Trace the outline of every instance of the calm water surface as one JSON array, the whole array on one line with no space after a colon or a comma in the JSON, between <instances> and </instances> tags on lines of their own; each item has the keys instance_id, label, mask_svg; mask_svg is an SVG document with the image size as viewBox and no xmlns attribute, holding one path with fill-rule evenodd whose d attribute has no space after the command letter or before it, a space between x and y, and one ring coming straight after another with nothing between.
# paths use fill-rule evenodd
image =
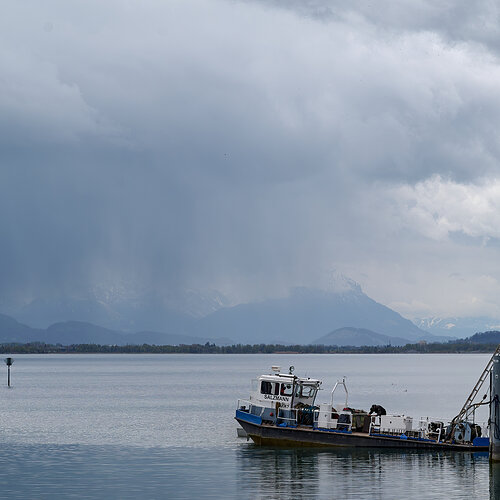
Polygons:
<instances>
[{"instance_id":1,"label":"calm water surface","mask_svg":"<svg viewBox=\"0 0 500 500\"><path fill-rule=\"evenodd\" d=\"M320 392L317 402L329 401L331 388L337 379L347 375L351 407L368 409L373 403L381 404L390 412L403 412L416 418L426 415L449 419L457 413L489 359L486 355L17 355L12 370L13 387L0 386L2 405L0 436L3 445L0 457L0 497L5 498L264 498L431 499L436 498L459 499L496 498L498 473L491 475L487 456L478 454L311 450L260 448L236 436L236 424L233 419L236 399L248 397L251 379L279 363L284 369L293 364L297 374L322 378L324 391Z\"/></svg>"}]
</instances>

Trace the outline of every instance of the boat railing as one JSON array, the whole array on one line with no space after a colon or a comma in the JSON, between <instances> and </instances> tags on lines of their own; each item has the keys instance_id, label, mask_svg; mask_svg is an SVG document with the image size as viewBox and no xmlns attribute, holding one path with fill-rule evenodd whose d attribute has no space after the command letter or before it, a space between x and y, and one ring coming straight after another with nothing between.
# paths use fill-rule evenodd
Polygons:
<instances>
[{"instance_id":1,"label":"boat railing","mask_svg":"<svg viewBox=\"0 0 500 500\"><path fill-rule=\"evenodd\" d=\"M444 426L449 425L451 419L447 418L438 417L432 416L421 416L419 419L419 429L425 429L431 423L443 423Z\"/></svg>"},{"instance_id":2,"label":"boat railing","mask_svg":"<svg viewBox=\"0 0 500 500\"><path fill-rule=\"evenodd\" d=\"M250 413L257 416L262 416L265 409L266 408L260 405L257 405L248 400L238 399L237 405L237 409L243 411Z\"/></svg>"},{"instance_id":3,"label":"boat railing","mask_svg":"<svg viewBox=\"0 0 500 500\"><path fill-rule=\"evenodd\" d=\"M419 437L423 438L427 438L434 439L439 442L444 439L451 423L451 419L447 418L438 417L430 416L421 416L418 423L418 427Z\"/></svg>"},{"instance_id":4,"label":"boat railing","mask_svg":"<svg viewBox=\"0 0 500 500\"><path fill-rule=\"evenodd\" d=\"M296 426L297 424L297 409L284 408L280 407L278 411L277 417L278 423L285 423L288 425L292 425Z\"/></svg>"},{"instance_id":5,"label":"boat railing","mask_svg":"<svg viewBox=\"0 0 500 500\"><path fill-rule=\"evenodd\" d=\"M420 438L429 439L434 439L439 443L443 437L444 438L446 434L446 430L450 420L438 417L424 416L419 418L418 426L417 430Z\"/></svg>"},{"instance_id":6,"label":"boat railing","mask_svg":"<svg viewBox=\"0 0 500 500\"><path fill-rule=\"evenodd\" d=\"M352 412L346 411L342 411L338 413L340 414L338 419L336 428L340 430L351 432L352 430L353 416Z\"/></svg>"},{"instance_id":7,"label":"boat railing","mask_svg":"<svg viewBox=\"0 0 500 500\"><path fill-rule=\"evenodd\" d=\"M266 421L274 421L277 425L284 424L287 426L294 426L303 425L318 428L320 409L314 409L279 407L275 409L257 404L249 400L243 399L238 399L237 404L237 410L245 412L260 417ZM333 425L327 427L333 430L352 431L353 420L351 411L340 411L337 418L331 421Z\"/></svg>"},{"instance_id":8,"label":"boat railing","mask_svg":"<svg viewBox=\"0 0 500 500\"><path fill-rule=\"evenodd\" d=\"M277 415L277 424L286 423L286 425L294 425L292 426L302 425L314 427L318 427L317 426L319 414L319 409L312 409L308 410L303 408L287 408L279 407Z\"/></svg>"},{"instance_id":9,"label":"boat railing","mask_svg":"<svg viewBox=\"0 0 500 500\"><path fill-rule=\"evenodd\" d=\"M300 420L301 425L303 422L303 418L301 413L299 418L299 412L303 411L303 409L290 408L284 407L279 407L275 409L271 407L260 405L248 400L238 399L237 406L237 410L249 413L268 421L273 421L277 424L285 424L288 426L297 426ZM316 412L311 412L310 426L314 426L314 422L317 422L318 417Z\"/></svg>"},{"instance_id":10,"label":"boat railing","mask_svg":"<svg viewBox=\"0 0 500 500\"><path fill-rule=\"evenodd\" d=\"M449 423L450 419L446 419L438 417L428 416L421 416L419 419L417 431L419 432L419 438L429 438L434 439L439 443L446 433L446 429Z\"/></svg>"},{"instance_id":11,"label":"boat railing","mask_svg":"<svg viewBox=\"0 0 500 500\"><path fill-rule=\"evenodd\" d=\"M316 427L322 430L327 430L348 432L352 432L353 426L353 412L346 410L338 411L326 403L320 405L316 422Z\"/></svg>"},{"instance_id":12,"label":"boat railing","mask_svg":"<svg viewBox=\"0 0 500 500\"><path fill-rule=\"evenodd\" d=\"M368 430L368 434L379 434L400 436L403 435L411 437L419 437L420 430L413 430L412 426L413 418L403 415L388 415L368 415L370 422Z\"/></svg>"},{"instance_id":13,"label":"boat railing","mask_svg":"<svg viewBox=\"0 0 500 500\"><path fill-rule=\"evenodd\" d=\"M345 403L344 407L348 407L348 390L346 384L346 377L344 376L342 380L338 380L335 384L331 392L331 402L332 408L334 405L334 394L336 390L339 386L342 386L344 390L345 394Z\"/></svg>"}]
</instances>

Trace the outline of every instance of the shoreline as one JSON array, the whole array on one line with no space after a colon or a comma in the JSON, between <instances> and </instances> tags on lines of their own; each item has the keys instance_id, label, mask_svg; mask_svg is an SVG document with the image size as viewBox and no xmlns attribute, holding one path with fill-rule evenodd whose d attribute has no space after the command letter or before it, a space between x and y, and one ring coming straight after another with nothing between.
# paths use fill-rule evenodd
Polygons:
<instances>
[{"instance_id":1,"label":"shoreline","mask_svg":"<svg viewBox=\"0 0 500 500\"><path fill-rule=\"evenodd\" d=\"M30 343L8 343L0 344L0 354L96 354L100 353L109 354L263 354L283 355L312 354L486 354L494 352L497 344L455 343L408 344L404 346L364 346L360 347L348 346L298 345L260 344L249 345L237 344L226 346L218 346L214 344L168 345L116 345L86 344L75 344L67 345L34 342Z\"/></svg>"}]
</instances>

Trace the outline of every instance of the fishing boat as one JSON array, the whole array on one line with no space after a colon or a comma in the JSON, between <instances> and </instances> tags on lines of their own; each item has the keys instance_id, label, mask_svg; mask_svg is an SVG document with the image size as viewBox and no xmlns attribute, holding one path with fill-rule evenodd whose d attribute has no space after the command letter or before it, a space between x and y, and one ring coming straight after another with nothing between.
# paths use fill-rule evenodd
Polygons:
<instances>
[{"instance_id":1,"label":"fishing boat","mask_svg":"<svg viewBox=\"0 0 500 500\"><path fill-rule=\"evenodd\" d=\"M334 384L329 402L316 405L316 397L322 383L319 379L296 376L292 365L287 373L282 373L280 366L273 366L270 374L264 374L253 380L249 400L238 400L235 419L246 433L257 445L286 446L309 446L387 448L434 450L488 451L489 439L483 435L483 429L475 421L475 409L478 405L470 405L450 422L424 417L415 422L412 417L401 414L388 414L382 406L373 404L369 411L350 408L348 402L349 395L345 377ZM338 392L343 391L341 399Z\"/></svg>"}]
</instances>

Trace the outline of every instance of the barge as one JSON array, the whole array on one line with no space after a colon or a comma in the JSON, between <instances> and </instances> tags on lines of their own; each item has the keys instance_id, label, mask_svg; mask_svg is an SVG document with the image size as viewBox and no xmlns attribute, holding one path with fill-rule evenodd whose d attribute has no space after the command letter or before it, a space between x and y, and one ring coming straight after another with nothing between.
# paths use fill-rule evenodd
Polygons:
<instances>
[{"instance_id":1,"label":"barge","mask_svg":"<svg viewBox=\"0 0 500 500\"><path fill-rule=\"evenodd\" d=\"M316 397L322 383L319 379L295 376L291 366L288 373L281 373L280 367L273 365L271 374L263 375L252 381L252 390L248 400L238 400L235 419L256 445L288 446L350 447L425 450L488 451L489 439L483 436L482 428L475 422L475 411L466 412L460 420L454 419L450 422L426 417L419 419L414 427L413 418L405 415L389 414L380 405L374 405L367 411L350 408L348 404L348 391L345 378L336 382L332 390L330 402L316 405ZM344 396L338 401L338 390L343 390Z\"/></svg>"}]
</instances>

